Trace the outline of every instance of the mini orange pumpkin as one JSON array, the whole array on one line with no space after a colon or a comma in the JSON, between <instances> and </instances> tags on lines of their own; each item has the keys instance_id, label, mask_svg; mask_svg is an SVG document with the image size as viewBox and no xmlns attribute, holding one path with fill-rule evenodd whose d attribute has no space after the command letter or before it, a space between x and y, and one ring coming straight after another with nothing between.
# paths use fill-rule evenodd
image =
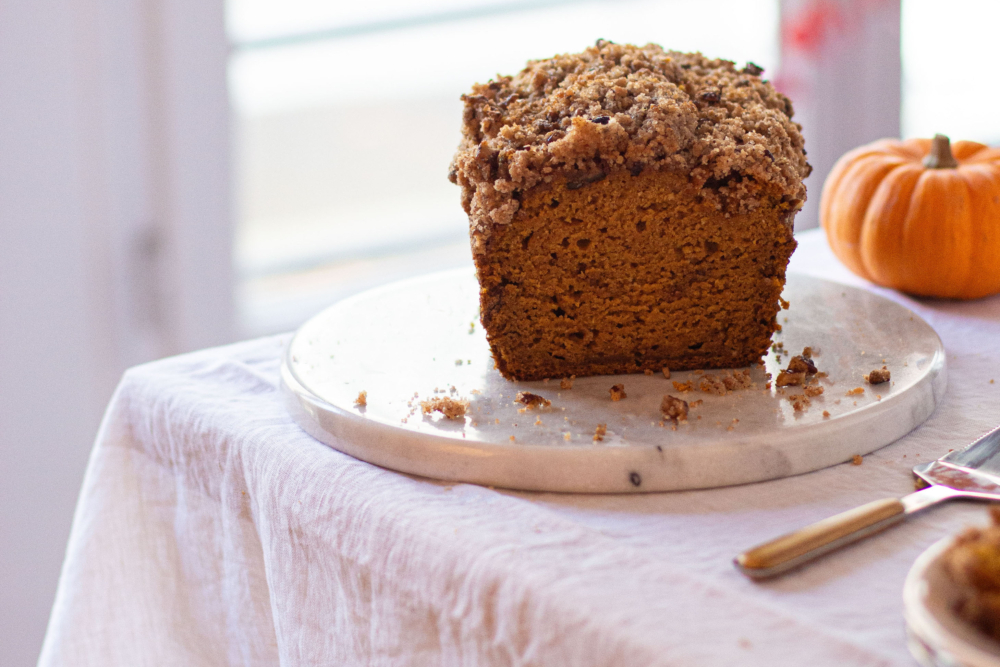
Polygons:
<instances>
[{"instance_id":1,"label":"mini orange pumpkin","mask_svg":"<svg viewBox=\"0 0 1000 667\"><path fill-rule=\"evenodd\" d=\"M820 219L833 252L852 271L872 282L915 295L969 300L1000 292L1000 151L975 142L957 141L952 152L948 138L938 134L934 139L880 140L849 152L839 159L825 182L820 205Z\"/></svg>"}]
</instances>

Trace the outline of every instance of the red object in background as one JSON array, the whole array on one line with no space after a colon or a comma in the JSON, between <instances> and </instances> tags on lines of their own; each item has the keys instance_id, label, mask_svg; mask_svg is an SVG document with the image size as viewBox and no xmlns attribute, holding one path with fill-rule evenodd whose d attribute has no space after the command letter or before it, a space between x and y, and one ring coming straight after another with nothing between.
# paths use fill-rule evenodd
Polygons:
<instances>
[{"instance_id":1,"label":"red object in background","mask_svg":"<svg viewBox=\"0 0 1000 667\"><path fill-rule=\"evenodd\" d=\"M844 31L845 22L841 4L830 0L814 0L784 21L781 29L782 49L794 50L816 58L833 35ZM849 10L857 9L854 5L862 3L852 3L849 4Z\"/></svg>"}]
</instances>

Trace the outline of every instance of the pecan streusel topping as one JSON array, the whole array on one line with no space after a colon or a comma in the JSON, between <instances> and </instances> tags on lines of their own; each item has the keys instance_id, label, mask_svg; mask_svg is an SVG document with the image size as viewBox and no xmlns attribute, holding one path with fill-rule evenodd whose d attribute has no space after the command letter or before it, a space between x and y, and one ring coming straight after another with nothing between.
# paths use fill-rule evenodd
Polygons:
<instances>
[{"instance_id":1,"label":"pecan streusel topping","mask_svg":"<svg viewBox=\"0 0 1000 667\"><path fill-rule=\"evenodd\" d=\"M600 40L582 53L529 62L521 73L474 86L472 94L464 95L463 137L448 177L462 187L462 203L470 218L474 238L481 242L491 226L509 223L518 209L520 192L537 185L565 179L567 189L579 188L625 170L637 175L648 169L690 174L691 181L726 212L747 212L759 206L762 190L798 207L806 198L802 181L811 170L806 160L800 126L792 120L791 102L760 77L763 70L749 62L742 70L729 61L664 50L655 44L639 47Z\"/></svg>"}]
</instances>

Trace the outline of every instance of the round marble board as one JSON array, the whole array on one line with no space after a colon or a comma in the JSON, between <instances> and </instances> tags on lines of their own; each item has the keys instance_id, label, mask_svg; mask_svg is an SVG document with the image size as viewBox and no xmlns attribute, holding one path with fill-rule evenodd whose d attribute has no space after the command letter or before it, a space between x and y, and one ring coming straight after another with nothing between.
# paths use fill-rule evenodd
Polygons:
<instances>
[{"instance_id":1,"label":"round marble board","mask_svg":"<svg viewBox=\"0 0 1000 667\"><path fill-rule=\"evenodd\" d=\"M471 268L428 275L365 292L330 306L301 327L287 346L281 380L289 411L306 432L338 450L383 467L427 477L526 490L597 493L661 491L741 484L808 472L866 454L905 435L931 415L945 388L945 354L939 337L922 319L898 304L864 290L790 273L784 293L790 309L778 313L782 330L771 340L785 351L772 351L750 371L754 386L719 395L702 392L696 387L706 375L721 376L725 371L675 372L669 378L639 374L576 378L571 389L561 389L560 380L512 383L498 374L478 318L478 284ZM797 411L790 396L803 394L802 387L765 387L805 346L812 346L824 393ZM441 396L470 400L465 419L449 420L439 413L423 414L419 402ZM693 403L686 424L663 419L659 404L666 393ZM552 401L548 408L529 409L514 400L519 391L533 392ZM892 382L868 386L862 376L884 364L891 370ZM627 398L612 402L609 388L623 383ZM607 425L603 440L593 439L599 424ZM695 384L692 390L678 391L673 382ZM367 392L367 406L355 405L361 391Z\"/></svg>"}]
</instances>

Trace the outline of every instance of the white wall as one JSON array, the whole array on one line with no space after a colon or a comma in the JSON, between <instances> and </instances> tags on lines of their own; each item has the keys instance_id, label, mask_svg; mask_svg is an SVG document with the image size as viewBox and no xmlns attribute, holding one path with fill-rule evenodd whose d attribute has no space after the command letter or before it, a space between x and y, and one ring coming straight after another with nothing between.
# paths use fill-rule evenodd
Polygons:
<instances>
[{"instance_id":1,"label":"white wall","mask_svg":"<svg viewBox=\"0 0 1000 667\"><path fill-rule=\"evenodd\" d=\"M85 463L103 409L125 367L159 356L228 341L232 336L231 234L229 217L228 118L225 90L225 46L221 3L200 3L189 0L0 0L0 664L9 667L35 664L41 644Z\"/></svg>"},{"instance_id":2,"label":"white wall","mask_svg":"<svg viewBox=\"0 0 1000 667\"><path fill-rule=\"evenodd\" d=\"M793 100L796 121L802 124L808 158L814 172L806 181L808 198L805 208L796 216L796 229L807 229L819 225L818 206L823 183L838 158L855 147L884 137L900 137L901 106L900 0L781 0L781 68L775 84Z\"/></svg>"}]
</instances>

